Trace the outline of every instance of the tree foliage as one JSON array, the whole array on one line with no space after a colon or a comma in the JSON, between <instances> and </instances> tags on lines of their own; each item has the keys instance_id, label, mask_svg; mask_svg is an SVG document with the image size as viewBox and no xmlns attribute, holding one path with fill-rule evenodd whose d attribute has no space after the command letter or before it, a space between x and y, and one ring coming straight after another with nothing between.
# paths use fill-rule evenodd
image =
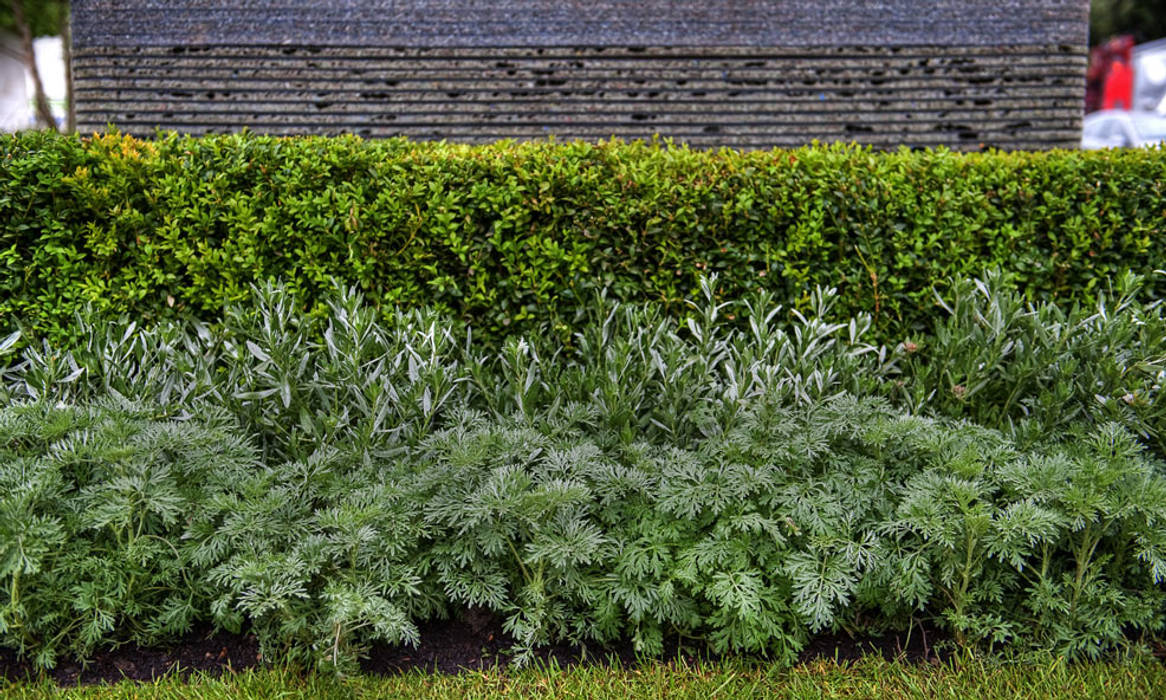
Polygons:
<instances>
[{"instance_id":1,"label":"tree foliage","mask_svg":"<svg viewBox=\"0 0 1166 700\"><path fill-rule=\"evenodd\" d=\"M19 2L25 19L34 37L49 36L57 36L62 34L62 27L68 19L69 13L69 0L4 0L0 5L0 30L18 34L12 3Z\"/></svg>"},{"instance_id":2,"label":"tree foliage","mask_svg":"<svg viewBox=\"0 0 1166 700\"><path fill-rule=\"evenodd\" d=\"M1113 36L1121 34L1133 34L1138 42L1144 42L1166 37L1166 5L1160 0L1092 0L1090 10L1090 42L1095 45L1102 43Z\"/></svg>"}]
</instances>

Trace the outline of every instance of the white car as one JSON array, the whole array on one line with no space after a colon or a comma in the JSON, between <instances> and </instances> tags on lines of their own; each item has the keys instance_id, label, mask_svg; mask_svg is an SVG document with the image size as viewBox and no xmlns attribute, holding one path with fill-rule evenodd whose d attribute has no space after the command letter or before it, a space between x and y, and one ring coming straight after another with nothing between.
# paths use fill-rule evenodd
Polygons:
<instances>
[{"instance_id":1,"label":"white car","mask_svg":"<svg viewBox=\"0 0 1166 700\"><path fill-rule=\"evenodd\" d=\"M1086 115L1084 119L1081 145L1082 149L1093 149L1154 146L1166 139L1166 118L1153 112L1145 111L1105 110Z\"/></svg>"}]
</instances>

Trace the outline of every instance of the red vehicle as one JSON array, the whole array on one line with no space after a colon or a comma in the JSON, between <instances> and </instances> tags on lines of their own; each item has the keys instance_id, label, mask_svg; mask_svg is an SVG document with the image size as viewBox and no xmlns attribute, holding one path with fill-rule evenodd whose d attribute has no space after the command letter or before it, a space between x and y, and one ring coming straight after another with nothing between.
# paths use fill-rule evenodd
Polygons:
<instances>
[{"instance_id":1,"label":"red vehicle","mask_svg":"<svg viewBox=\"0 0 1166 700\"><path fill-rule=\"evenodd\" d=\"M1133 61L1134 39L1129 35L1122 35L1113 38L1100 46L1091 49L1089 65L1086 76L1086 97L1085 112L1101 110L1123 109L1127 110L1133 108L1134 76Z\"/></svg>"}]
</instances>

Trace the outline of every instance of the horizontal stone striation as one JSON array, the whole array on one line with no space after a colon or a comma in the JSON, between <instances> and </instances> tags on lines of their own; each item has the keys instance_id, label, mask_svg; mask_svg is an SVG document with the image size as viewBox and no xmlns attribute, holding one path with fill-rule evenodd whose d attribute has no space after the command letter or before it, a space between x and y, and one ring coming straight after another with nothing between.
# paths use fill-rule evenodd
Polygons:
<instances>
[{"instance_id":1,"label":"horizontal stone striation","mask_svg":"<svg viewBox=\"0 0 1166 700\"><path fill-rule=\"evenodd\" d=\"M1038 45L1048 43L1085 44L1088 1L1084 0L585 0L269 0L74 0L75 40L78 46L165 46L211 44L234 46L272 45L481 47L670 46L745 46Z\"/></svg>"},{"instance_id":2,"label":"horizontal stone striation","mask_svg":"<svg viewBox=\"0 0 1166 700\"><path fill-rule=\"evenodd\" d=\"M649 138L656 134L700 146L764 147L841 140L881 146L907 145L976 149L988 146L1034 149L1077 144L1085 55L1071 46L997 48L987 47L907 48L833 47L797 50L675 49L410 50L282 47L141 49L79 48L74 59L79 123L84 131L100 130L111 122L126 132L150 136L158 128L194 133L228 132L244 128L275 134L338 133L482 142L505 138Z\"/></svg>"},{"instance_id":3,"label":"horizontal stone striation","mask_svg":"<svg viewBox=\"0 0 1166 700\"><path fill-rule=\"evenodd\" d=\"M371 0L73 0L74 53L79 125L88 132L113 124L130 133L150 135L158 128L197 133L250 130L279 134L342 133L480 142L504 138L646 138L657 134L701 146L765 147L840 140L876 145L1027 148L1073 147L1079 139L1085 68L1087 0Z\"/></svg>"}]
</instances>

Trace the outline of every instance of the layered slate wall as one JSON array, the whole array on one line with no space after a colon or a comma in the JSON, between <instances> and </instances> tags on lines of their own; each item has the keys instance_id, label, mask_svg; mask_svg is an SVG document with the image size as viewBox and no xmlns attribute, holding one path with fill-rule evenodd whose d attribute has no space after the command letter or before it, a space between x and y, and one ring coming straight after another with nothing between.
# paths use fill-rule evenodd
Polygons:
<instances>
[{"instance_id":1,"label":"layered slate wall","mask_svg":"<svg viewBox=\"0 0 1166 700\"><path fill-rule=\"evenodd\" d=\"M1089 0L330 0L73 0L74 69L79 128L92 132L112 123L125 132L149 136L158 128L198 133L241 130L279 134L340 133L478 142L507 138L647 138L657 134L699 146L766 147L843 139L882 147L947 145L958 149L1075 147L1080 140Z\"/></svg>"}]
</instances>

